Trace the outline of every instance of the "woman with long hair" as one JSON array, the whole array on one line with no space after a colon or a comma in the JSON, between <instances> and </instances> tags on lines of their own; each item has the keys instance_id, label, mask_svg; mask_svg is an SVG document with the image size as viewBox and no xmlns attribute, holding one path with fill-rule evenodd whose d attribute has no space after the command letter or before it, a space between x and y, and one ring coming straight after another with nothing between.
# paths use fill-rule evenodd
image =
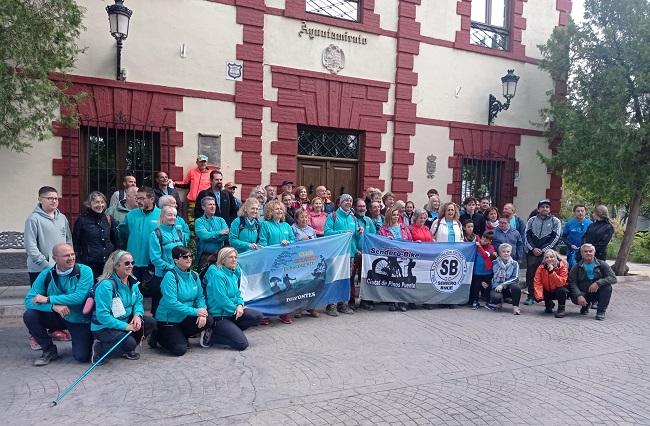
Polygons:
<instances>
[{"instance_id":1,"label":"woman with long hair","mask_svg":"<svg viewBox=\"0 0 650 426\"><path fill-rule=\"evenodd\" d=\"M210 264L204 277L204 281L206 285L207 309L214 320L213 326L204 330L201 334L200 344L204 347L209 347L213 344L225 345L240 351L245 350L249 344L244 332L249 327L259 325L263 315L259 311L245 307L239 287L241 272L237 259L238 255L236 250L231 247L224 247L219 252L212 255L208 260Z\"/></svg>"},{"instance_id":2,"label":"woman with long hair","mask_svg":"<svg viewBox=\"0 0 650 426\"><path fill-rule=\"evenodd\" d=\"M412 241L412 236L409 227L400 222L401 215L400 212L400 206L396 203L391 207L387 207L384 220L384 225L379 229L379 234L390 239ZM407 304L402 302L398 303L389 303L389 310L394 311L398 309L404 313L407 309Z\"/></svg>"},{"instance_id":3,"label":"woman with long hair","mask_svg":"<svg viewBox=\"0 0 650 426\"><path fill-rule=\"evenodd\" d=\"M295 200L298 204L298 205L304 209L306 209L309 205L310 201L308 197L308 192L306 187L304 186L300 186L295 189L294 194Z\"/></svg>"},{"instance_id":4,"label":"woman with long hair","mask_svg":"<svg viewBox=\"0 0 650 426\"><path fill-rule=\"evenodd\" d=\"M260 204L258 198L250 197L243 203L238 212L238 217L233 220L230 227L230 232L228 236L229 244L235 248L240 253L261 248L259 241L259 230L260 226L259 211Z\"/></svg>"},{"instance_id":5,"label":"woman with long hair","mask_svg":"<svg viewBox=\"0 0 650 426\"><path fill-rule=\"evenodd\" d=\"M431 224L431 231L434 241L439 242L463 242L463 233L461 224L459 222L459 210L455 203L451 202L447 202L442 205L439 212L439 217Z\"/></svg>"},{"instance_id":6,"label":"woman with long hair","mask_svg":"<svg viewBox=\"0 0 650 426\"><path fill-rule=\"evenodd\" d=\"M430 196L424 208L428 212L430 221L429 225L438 218L441 202L439 196L434 194Z\"/></svg>"},{"instance_id":7,"label":"woman with long hair","mask_svg":"<svg viewBox=\"0 0 650 426\"><path fill-rule=\"evenodd\" d=\"M545 313L552 313L553 309L553 300L558 300L558 307L554 317L562 319L565 315L565 304L569 294L568 281L568 270L567 263L561 259L556 251L549 249L544 254L543 261L537 269L534 278L534 291L535 299L538 303L544 300L545 306Z\"/></svg>"},{"instance_id":8,"label":"woman with long hair","mask_svg":"<svg viewBox=\"0 0 650 426\"><path fill-rule=\"evenodd\" d=\"M103 193L98 191L94 191L89 194L87 201L84 204L86 209L79 217L75 223L72 236L73 240L74 248L78 262L88 266L92 269L95 279L102 273L105 262L117 246L117 238L116 227L111 218L106 215L107 200Z\"/></svg>"},{"instance_id":9,"label":"woman with long hair","mask_svg":"<svg viewBox=\"0 0 650 426\"><path fill-rule=\"evenodd\" d=\"M490 231L494 232L498 226L499 222L498 218L500 214L498 208L494 207L490 207L487 211L485 215L485 231Z\"/></svg>"},{"instance_id":10,"label":"woman with long hair","mask_svg":"<svg viewBox=\"0 0 650 426\"><path fill-rule=\"evenodd\" d=\"M324 203L321 197L314 197L311 201L310 206L307 210L309 217L309 222L311 227L315 230L317 237L322 237L324 234L324 225L328 215L324 210Z\"/></svg>"},{"instance_id":11,"label":"woman with long hair","mask_svg":"<svg viewBox=\"0 0 650 426\"><path fill-rule=\"evenodd\" d=\"M128 251L118 250L110 254L106 262L102 273L98 278L98 283L94 291L94 300L95 308L92 315L91 328L94 338L98 341L93 344L91 363L97 362L117 342L124 337L127 332L132 331L131 335L121 342L115 354L130 360L137 360L141 356L135 350L142 339L148 335L155 327L155 321L150 317L144 316L143 298L139 288L139 283L132 274L134 263L132 255Z\"/></svg>"}]
</instances>

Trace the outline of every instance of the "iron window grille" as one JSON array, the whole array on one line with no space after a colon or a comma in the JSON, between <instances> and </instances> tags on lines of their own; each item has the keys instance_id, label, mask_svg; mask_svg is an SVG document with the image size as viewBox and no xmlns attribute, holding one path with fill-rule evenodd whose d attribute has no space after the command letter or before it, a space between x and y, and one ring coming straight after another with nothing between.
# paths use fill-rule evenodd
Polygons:
<instances>
[{"instance_id":1,"label":"iron window grille","mask_svg":"<svg viewBox=\"0 0 650 426\"><path fill-rule=\"evenodd\" d=\"M462 177L461 190L461 201L469 197L474 197L479 198L489 196L493 205L501 205L500 201L504 160L464 158L463 161L461 177Z\"/></svg>"},{"instance_id":2,"label":"iron window grille","mask_svg":"<svg viewBox=\"0 0 650 426\"><path fill-rule=\"evenodd\" d=\"M360 21L359 4L359 0L306 0L306 12L345 20L358 22Z\"/></svg>"},{"instance_id":3,"label":"iron window grille","mask_svg":"<svg viewBox=\"0 0 650 426\"><path fill-rule=\"evenodd\" d=\"M335 158L354 159L359 159L360 133L348 131L325 130L302 127L298 129L298 155Z\"/></svg>"},{"instance_id":4,"label":"iron window grille","mask_svg":"<svg viewBox=\"0 0 650 426\"><path fill-rule=\"evenodd\" d=\"M475 45L498 50L509 50L510 38L510 20L511 0L472 0L471 19L470 42Z\"/></svg>"}]
</instances>

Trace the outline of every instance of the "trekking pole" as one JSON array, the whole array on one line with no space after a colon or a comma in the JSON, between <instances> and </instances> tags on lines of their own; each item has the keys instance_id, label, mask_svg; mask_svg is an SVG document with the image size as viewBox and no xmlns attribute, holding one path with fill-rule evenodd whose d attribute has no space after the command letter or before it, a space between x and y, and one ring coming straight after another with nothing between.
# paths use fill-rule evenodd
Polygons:
<instances>
[{"instance_id":1,"label":"trekking pole","mask_svg":"<svg viewBox=\"0 0 650 426\"><path fill-rule=\"evenodd\" d=\"M95 362L70 385L53 401L51 407L55 406L70 392L103 360L130 335L133 331L128 331L119 341L115 343L111 349L106 352L102 357Z\"/></svg>"}]
</instances>

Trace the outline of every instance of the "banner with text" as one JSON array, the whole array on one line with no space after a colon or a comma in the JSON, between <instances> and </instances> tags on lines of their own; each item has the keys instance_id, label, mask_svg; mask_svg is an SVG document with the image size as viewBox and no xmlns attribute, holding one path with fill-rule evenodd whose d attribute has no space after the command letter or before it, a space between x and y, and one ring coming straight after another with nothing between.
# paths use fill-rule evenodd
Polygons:
<instances>
[{"instance_id":1,"label":"banner with text","mask_svg":"<svg viewBox=\"0 0 650 426\"><path fill-rule=\"evenodd\" d=\"M362 243L362 272L360 293L361 299L379 302L400 302L422 304L463 304L468 301L476 250L475 243L420 243L392 240L381 236L366 234Z\"/></svg>"},{"instance_id":2,"label":"banner with text","mask_svg":"<svg viewBox=\"0 0 650 426\"><path fill-rule=\"evenodd\" d=\"M256 309L267 315L277 315L291 313L298 310L312 309L339 302L348 300L350 296L350 259L349 254L352 234L348 233L305 241L301 241L285 246L272 246L246 252L239 256L239 263L243 271L240 287L246 306Z\"/></svg>"}]
</instances>

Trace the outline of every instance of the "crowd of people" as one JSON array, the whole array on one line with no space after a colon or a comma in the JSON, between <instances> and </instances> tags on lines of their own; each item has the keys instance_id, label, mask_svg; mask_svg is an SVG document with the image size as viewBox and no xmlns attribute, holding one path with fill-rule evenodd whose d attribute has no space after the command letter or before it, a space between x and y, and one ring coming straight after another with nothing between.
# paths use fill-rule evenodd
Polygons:
<instances>
[{"instance_id":1,"label":"crowd of people","mask_svg":"<svg viewBox=\"0 0 650 426\"><path fill-rule=\"evenodd\" d=\"M342 233L353 233L349 254L352 281L349 298L324 307L326 315L353 314L357 308L375 310L376 302L361 300L357 307L355 289L361 273L361 240L365 233L377 234L389 239L425 243L473 242L477 248L468 303L473 309L499 310L504 303L512 303L514 315L521 315L520 265L526 265L527 305L544 302L546 311L558 317L565 317L567 299L580 306L580 313L585 315L593 308L599 321L604 319L616 278L604 257L613 232L606 206L595 206L591 220L587 218L585 205L575 205L574 216L564 226L551 212L551 201L543 198L528 219L520 218L511 202L497 209L488 197L464 199L461 207L450 201L443 202L435 189L428 191L426 204L419 209L413 201L400 201L394 194L369 187L359 199L345 193L335 198L325 186L318 186L310 196L306 187L283 181L279 193L274 185L257 186L243 202L235 196L236 184L224 183L221 171L207 169L207 158L200 156L185 181L175 185L163 171L155 175L156 188L138 187L135 177L125 176L123 188L111 195L110 202L102 192L92 191L72 230L66 217L58 210L59 192L51 186L40 187L37 204L25 224L25 244L31 288L25 298L24 322L30 333L30 347L43 353L33 364L43 366L58 358L55 340L72 340L72 357L81 362L99 362L108 352L135 361L140 355L135 349L145 337L149 345L179 357L186 353L191 336L199 336L200 347L224 346L243 351L249 344L244 331L252 326L268 324L271 318L245 305L239 287L242 272L238 264L239 253ZM306 314L319 317L319 309L278 316L285 325ZM390 311L406 311L410 307L403 303L387 303ZM561 240L567 247L566 261L554 250ZM145 314L143 297L151 297L151 316ZM175 187L190 187L184 203Z\"/></svg>"}]
</instances>

